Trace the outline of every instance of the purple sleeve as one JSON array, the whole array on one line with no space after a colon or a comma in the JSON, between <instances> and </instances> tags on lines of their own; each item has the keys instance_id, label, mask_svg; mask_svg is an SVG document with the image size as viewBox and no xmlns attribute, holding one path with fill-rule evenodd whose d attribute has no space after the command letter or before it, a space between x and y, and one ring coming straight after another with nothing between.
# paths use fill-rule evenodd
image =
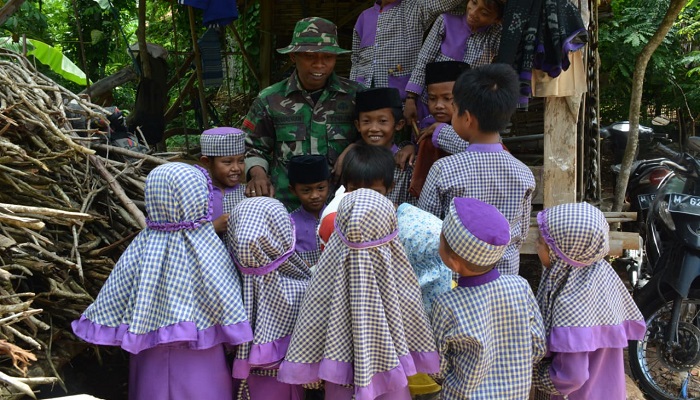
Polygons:
<instances>
[{"instance_id":1,"label":"purple sleeve","mask_svg":"<svg viewBox=\"0 0 700 400\"><path fill-rule=\"evenodd\" d=\"M565 396L581 388L589 378L589 352L578 352L576 353L554 353L552 363L549 369L551 380L557 390Z\"/></svg>"}]
</instances>

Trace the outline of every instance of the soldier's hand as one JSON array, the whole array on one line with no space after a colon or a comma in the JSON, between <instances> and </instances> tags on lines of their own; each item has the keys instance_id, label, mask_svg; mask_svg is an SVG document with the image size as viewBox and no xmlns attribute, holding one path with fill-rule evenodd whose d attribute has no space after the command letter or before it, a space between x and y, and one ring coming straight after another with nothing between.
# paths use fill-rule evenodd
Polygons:
<instances>
[{"instance_id":1,"label":"soldier's hand","mask_svg":"<svg viewBox=\"0 0 700 400\"><path fill-rule=\"evenodd\" d=\"M265 170L261 166L256 166L251 168L249 172L251 179L247 182L245 194L248 197L265 196L274 197L274 188Z\"/></svg>"},{"instance_id":2,"label":"soldier's hand","mask_svg":"<svg viewBox=\"0 0 700 400\"><path fill-rule=\"evenodd\" d=\"M415 146L411 144L403 147L395 154L394 159L396 166L402 170L406 169L406 164L413 166L415 159Z\"/></svg>"}]
</instances>

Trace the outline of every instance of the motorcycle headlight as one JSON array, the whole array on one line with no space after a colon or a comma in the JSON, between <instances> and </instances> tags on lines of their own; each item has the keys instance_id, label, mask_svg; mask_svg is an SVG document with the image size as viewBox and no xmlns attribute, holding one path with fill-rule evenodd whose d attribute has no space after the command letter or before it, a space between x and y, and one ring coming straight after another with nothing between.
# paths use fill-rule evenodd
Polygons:
<instances>
[{"instance_id":1,"label":"motorcycle headlight","mask_svg":"<svg viewBox=\"0 0 700 400\"><path fill-rule=\"evenodd\" d=\"M659 207L658 212L660 218L664 224L669 230L674 231L676 230L675 224L673 220L672 216L668 208L668 202L665 200L660 200L658 207Z\"/></svg>"}]
</instances>

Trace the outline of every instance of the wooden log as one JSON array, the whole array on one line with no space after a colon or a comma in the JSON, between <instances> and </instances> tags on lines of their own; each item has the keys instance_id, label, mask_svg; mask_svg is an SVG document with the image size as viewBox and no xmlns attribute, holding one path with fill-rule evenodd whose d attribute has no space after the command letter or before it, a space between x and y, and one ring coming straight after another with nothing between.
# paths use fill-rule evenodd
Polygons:
<instances>
[{"instance_id":1,"label":"wooden log","mask_svg":"<svg viewBox=\"0 0 700 400\"><path fill-rule=\"evenodd\" d=\"M609 233L610 241L610 250L608 255L613 256L620 256L623 254L623 250L640 250L639 234L635 232L624 232L612 231ZM528 236L523 244L520 253L523 254L537 254L537 241L539 238L539 230L535 227L531 227Z\"/></svg>"},{"instance_id":2,"label":"wooden log","mask_svg":"<svg viewBox=\"0 0 700 400\"><path fill-rule=\"evenodd\" d=\"M99 217L90 214L77 212L65 211L51 208L27 206L14 204L0 203L0 208L3 208L12 212L38 214L53 217L82 220L92 220Z\"/></svg>"},{"instance_id":3,"label":"wooden log","mask_svg":"<svg viewBox=\"0 0 700 400\"><path fill-rule=\"evenodd\" d=\"M107 93L113 89L126 83L136 79L138 76L132 65L121 69L115 73L99 80L91 85L91 86L80 93L87 95L91 98L99 97Z\"/></svg>"},{"instance_id":4,"label":"wooden log","mask_svg":"<svg viewBox=\"0 0 700 400\"><path fill-rule=\"evenodd\" d=\"M547 97L545 105L544 164L543 182L544 186L543 197L544 206L548 207L576 201L576 149L577 145L576 138L576 114L572 114L569 109L566 98L558 97Z\"/></svg>"},{"instance_id":5,"label":"wooden log","mask_svg":"<svg viewBox=\"0 0 700 400\"><path fill-rule=\"evenodd\" d=\"M105 151L112 152L125 156L142 159L158 165L167 164L169 161L143 153L137 152L123 148L115 146L103 144L92 144L91 147L96 149Z\"/></svg>"},{"instance_id":6,"label":"wooden log","mask_svg":"<svg viewBox=\"0 0 700 400\"><path fill-rule=\"evenodd\" d=\"M145 216L126 195L122 187L109 172L99 159L98 157L92 155L88 155L89 160L93 164L100 174L107 182L114 193L124 206L135 219L141 229L146 228Z\"/></svg>"}]
</instances>

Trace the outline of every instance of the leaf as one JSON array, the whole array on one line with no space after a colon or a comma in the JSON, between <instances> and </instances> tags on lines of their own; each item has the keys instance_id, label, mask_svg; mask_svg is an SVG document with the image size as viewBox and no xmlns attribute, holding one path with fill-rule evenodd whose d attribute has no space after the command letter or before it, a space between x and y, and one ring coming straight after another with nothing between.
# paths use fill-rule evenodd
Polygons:
<instances>
[{"instance_id":1,"label":"leaf","mask_svg":"<svg viewBox=\"0 0 700 400\"><path fill-rule=\"evenodd\" d=\"M0 371L0 381L3 381L9 384L19 390L24 394L31 397L31 398L36 399L36 397L30 386L24 383L13 377L7 375Z\"/></svg>"},{"instance_id":2,"label":"leaf","mask_svg":"<svg viewBox=\"0 0 700 400\"><path fill-rule=\"evenodd\" d=\"M103 10L107 10L111 5L109 1L110 0L94 0L100 7Z\"/></svg>"},{"instance_id":3,"label":"leaf","mask_svg":"<svg viewBox=\"0 0 700 400\"><path fill-rule=\"evenodd\" d=\"M33 39L27 39L27 42L31 44L34 48L28 51L28 55L33 55L40 63L47 65L50 69L66 79L80 85L87 85L85 73L78 67L59 50L43 42Z\"/></svg>"},{"instance_id":4,"label":"leaf","mask_svg":"<svg viewBox=\"0 0 700 400\"><path fill-rule=\"evenodd\" d=\"M91 32L91 44L95 45L104 39L104 34L101 30L93 29Z\"/></svg>"}]
</instances>

